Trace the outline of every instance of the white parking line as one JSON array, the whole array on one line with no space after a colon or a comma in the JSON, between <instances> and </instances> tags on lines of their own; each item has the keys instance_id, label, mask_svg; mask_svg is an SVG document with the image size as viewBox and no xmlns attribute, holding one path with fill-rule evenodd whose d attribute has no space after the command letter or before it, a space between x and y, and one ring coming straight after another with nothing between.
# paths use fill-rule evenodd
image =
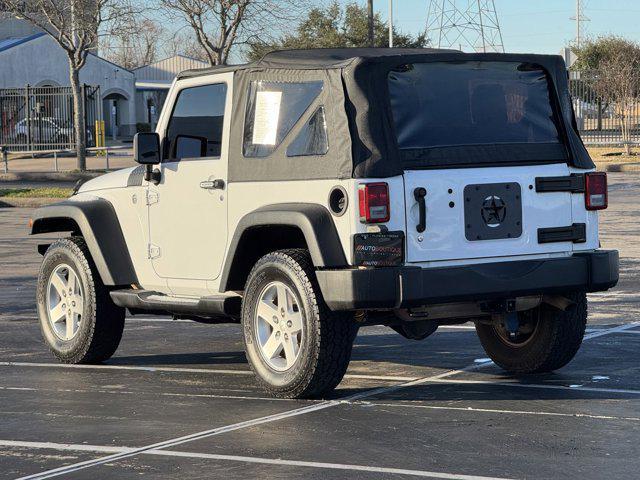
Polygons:
<instances>
[{"instance_id":1,"label":"white parking line","mask_svg":"<svg viewBox=\"0 0 640 480\"><path fill-rule=\"evenodd\" d=\"M0 362L0 366L35 367L58 368L67 369L90 370L125 370L155 372L169 372L192 373L231 374L229 375L253 375L252 371L246 370L214 369L202 368L166 367L137 366L127 365L99 365L77 364L46 363L40 362Z\"/></svg>"},{"instance_id":2,"label":"white parking line","mask_svg":"<svg viewBox=\"0 0 640 480\"><path fill-rule=\"evenodd\" d=\"M30 388L20 387L0 386L0 391L46 392L84 394L102 394L125 395L146 395L185 398L203 398L218 399L268 401L281 402L292 402L292 400L283 398L251 396L236 395L206 394L173 393L169 392L155 392L135 391L116 389L111 390L107 389L64 389L42 388ZM304 400L305 403L318 403L318 400Z\"/></svg>"},{"instance_id":3,"label":"white parking line","mask_svg":"<svg viewBox=\"0 0 640 480\"><path fill-rule=\"evenodd\" d=\"M45 363L41 362L0 362L0 367L4 366L9 367L29 367L56 368L78 370L124 370L154 372L191 373L223 374L226 375L246 375L250 376L254 374L249 370L216 369L202 368L162 367L136 366L128 365L99 365L77 364ZM358 374L346 374L343 378L352 379L372 380L383 381L400 382L413 381L420 377L395 376Z\"/></svg>"},{"instance_id":4,"label":"white parking line","mask_svg":"<svg viewBox=\"0 0 640 480\"><path fill-rule=\"evenodd\" d=\"M632 322L629 323L606 329L595 331L588 334L584 336L583 340L588 340L602 336L626 331L640 326L640 322Z\"/></svg>"},{"instance_id":5,"label":"white parking line","mask_svg":"<svg viewBox=\"0 0 640 480\"><path fill-rule=\"evenodd\" d=\"M621 394L640 395L640 390L593 387L581 385L566 385L544 384L523 383L507 382L487 380L464 380L458 379L454 380L440 379L434 379L427 383L440 383L464 385L465 384L480 385L500 386L522 388L560 390L585 391L597 393L612 393Z\"/></svg>"},{"instance_id":6,"label":"white parking line","mask_svg":"<svg viewBox=\"0 0 640 480\"><path fill-rule=\"evenodd\" d=\"M580 413L547 412L537 411L515 410L496 409L469 407L458 407L435 405L416 405L404 403L385 403L364 401L362 402L351 402L355 405L362 405L368 407L372 406L396 408L409 408L433 410L458 411L488 413L496 413L514 415L554 416L557 417L583 418L601 420L618 420L640 422L640 417L626 417L603 415L599 415Z\"/></svg>"},{"instance_id":7,"label":"white parking line","mask_svg":"<svg viewBox=\"0 0 640 480\"><path fill-rule=\"evenodd\" d=\"M340 400L323 401L317 404L295 409L280 413L199 432L192 434L137 448L136 449L70 465L23 477L19 480L43 479L54 477L65 474L142 454L151 450L159 450L225 433L302 415L326 409L342 404L364 399L377 395L389 393L397 390L438 381L461 373L473 371L492 365L491 361L480 363L475 363L462 369L452 370L436 375L394 385L374 389L355 394ZM585 340L639 326L640 321L585 335Z\"/></svg>"},{"instance_id":8,"label":"white parking line","mask_svg":"<svg viewBox=\"0 0 640 480\"><path fill-rule=\"evenodd\" d=\"M23 477L19 480L45 479L68 474L80 470L139 455L152 450L164 449L229 432L273 422L322 410L343 404L352 401L358 400L412 386L418 385L433 380L441 379L461 373L480 369L486 364L474 364L462 369L452 370L433 376L395 385L365 391L337 400L324 401L316 404L242 422L199 432L185 436L172 439L110 455L101 458L85 461L70 465Z\"/></svg>"},{"instance_id":9,"label":"white parking line","mask_svg":"<svg viewBox=\"0 0 640 480\"><path fill-rule=\"evenodd\" d=\"M599 292L589 293L588 296L589 297L640 297L639 293L629 292L623 292L609 291L607 292Z\"/></svg>"},{"instance_id":10,"label":"white parking line","mask_svg":"<svg viewBox=\"0 0 640 480\"><path fill-rule=\"evenodd\" d=\"M243 456L186 452L182 451L149 450L142 453L146 455L204 459L284 466L291 466L348 471L355 471L401 475L450 480L509 480L504 478L457 474L419 470L403 469L362 465L318 462ZM63 444L44 442L23 442L7 440L0 440L0 446L78 452L117 453L128 453L136 448L78 444Z\"/></svg>"}]
</instances>

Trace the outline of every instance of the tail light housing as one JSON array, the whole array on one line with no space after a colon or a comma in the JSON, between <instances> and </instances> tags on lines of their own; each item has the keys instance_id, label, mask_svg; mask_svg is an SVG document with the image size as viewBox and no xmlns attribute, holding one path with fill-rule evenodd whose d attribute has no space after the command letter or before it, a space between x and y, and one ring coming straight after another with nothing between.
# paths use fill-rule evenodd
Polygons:
<instances>
[{"instance_id":1,"label":"tail light housing","mask_svg":"<svg viewBox=\"0 0 640 480\"><path fill-rule=\"evenodd\" d=\"M608 205L608 198L607 177L605 172L592 172L585 175L585 206L587 210L599 210L606 209Z\"/></svg>"},{"instance_id":2,"label":"tail light housing","mask_svg":"<svg viewBox=\"0 0 640 480\"><path fill-rule=\"evenodd\" d=\"M378 183L372 183L360 184L358 188L359 206L360 221L364 223L381 223L389 221L390 217L390 204L388 184L383 181Z\"/></svg>"}]
</instances>

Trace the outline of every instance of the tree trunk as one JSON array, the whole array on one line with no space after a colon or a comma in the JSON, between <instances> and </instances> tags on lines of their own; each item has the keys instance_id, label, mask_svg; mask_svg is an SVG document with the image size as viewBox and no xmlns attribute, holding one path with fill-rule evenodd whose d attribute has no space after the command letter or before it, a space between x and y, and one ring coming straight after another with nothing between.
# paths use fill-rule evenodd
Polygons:
<instances>
[{"instance_id":1,"label":"tree trunk","mask_svg":"<svg viewBox=\"0 0 640 480\"><path fill-rule=\"evenodd\" d=\"M75 137L77 160L77 169L81 171L86 171L86 126L84 104L82 97L82 90L79 78L79 70L75 68L70 61L70 80L73 96L74 116L73 120Z\"/></svg>"}]
</instances>

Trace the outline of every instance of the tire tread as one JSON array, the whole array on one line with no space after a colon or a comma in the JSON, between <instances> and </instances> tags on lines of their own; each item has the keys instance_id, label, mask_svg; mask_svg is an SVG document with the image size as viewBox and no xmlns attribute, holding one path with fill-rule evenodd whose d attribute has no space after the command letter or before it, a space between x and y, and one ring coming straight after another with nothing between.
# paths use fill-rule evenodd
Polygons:
<instances>
[{"instance_id":1,"label":"tire tread","mask_svg":"<svg viewBox=\"0 0 640 480\"><path fill-rule=\"evenodd\" d=\"M341 381L347 369L351 355L353 341L357 332L357 328L352 315L347 312L332 312L323 301L315 276L314 269L309 253L306 249L295 248L275 251L262 257L253 267L248 277L247 285L261 266L271 262L282 263L292 270L302 283L304 291L299 293L306 296L313 311L312 317L319 320L320 335L316 335L311 338L316 347L309 349L317 354L310 363L316 367L306 371L296 382L285 389L273 386L263 380L250 362L251 367L263 388L272 396L284 398L311 398L323 395L334 389ZM246 294L243 298L243 312L245 309Z\"/></svg>"},{"instance_id":2,"label":"tire tread","mask_svg":"<svg viewBox=\"0 0 640 480\"><path fill-rule=\"evenodd\" d=\"M85 300L94 305L95 317L94 321L90 323L90 330L86 334L86 339L82 343L81 348L69 355L63 354L55 349L45 341L50 350L59 361L70 364L89 363L98 363L106 360L114 354L118 347L121 340L124 327L125 314L124 310L113 303L109 294L109 290L102 282L84 238L80 236L73 236L60 239L53 243L48 249L45 255L51 254L60 249L72 255L79 268L83 270L89 280L89 285L84 285ZM39 282L46 284L47 279L40 275ZM45 291L42 287L38 291Z\"/></svg>"},{"instance_id":3,"label":"tire tread","mask_svg":"<svg viewBox=\"0 0 640 480\"><path fill-rule=\"evenodd\" d=\"M575 304L563 311L547 305L540 306L541 312L540 322L544 322L544 334L538 339L534 339L534 344L529 348L517 349L513 348L509 349L501 342L492 326L478 323L476 329L481 342L486 353L498 366L512 373L530 374L551 372L563 367L571 361L580 348L585 332L588 314L588 306L585 292L575 292L564 295Z\"/></svg>"}]
</instances>

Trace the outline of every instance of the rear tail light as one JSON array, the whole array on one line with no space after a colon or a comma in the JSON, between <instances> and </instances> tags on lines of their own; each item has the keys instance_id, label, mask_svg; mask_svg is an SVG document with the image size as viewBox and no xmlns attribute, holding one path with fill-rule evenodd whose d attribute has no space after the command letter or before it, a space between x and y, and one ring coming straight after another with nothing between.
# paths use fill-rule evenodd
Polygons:
<instances>
[{"instance_id":1,"label":"rear tail light","mask_svg":"<svg viewBox=\"0 0 640 480\"><path fill-rule=\"evenodd\" d=\"M364 223L380 223L389 221L390 217L389 192L387 183L382 182L380 183L374 183L360 184L358 193L359 197L359 207L360 221Z\"/></svg>"},{"instance_id":2,"label":"rear tail light","mask_svg":"<svg viewBox=\"0 0 640 480\"><path fill-rule=\"evenodd\" d=\"M585 206L587 210L597 210L606 209L608 205L607 177L605 172L593 172L585 174Z\"/></svg>"}]
</instances>

